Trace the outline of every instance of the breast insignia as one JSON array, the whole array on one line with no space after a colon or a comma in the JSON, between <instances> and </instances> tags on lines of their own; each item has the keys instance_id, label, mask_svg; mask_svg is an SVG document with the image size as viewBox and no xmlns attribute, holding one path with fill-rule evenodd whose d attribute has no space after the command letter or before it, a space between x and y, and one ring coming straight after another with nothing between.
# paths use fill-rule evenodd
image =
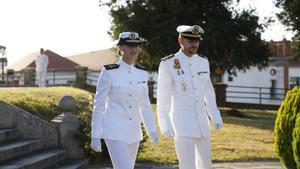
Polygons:
<instances>
[{"instance_id":1,"label":"breast insignia","mask_svg":"<svg viewBox=\"0 0 300 169\"><path fill-rule=\"evenodd\" d=\"M163 58L161 58L161 61L165 61L175 56L173 55L175 54L170 54L172 55L169 55Z\"/></svg>"},{"instance_id":2,"label":"breast insignia","mask_svg":"<svg viewBox=\"0 0 300 169\"><path fill-rule=\"evenodd\" d=\"M147 71L149 70L145 67L135 64L134 66L138 69L144 70Z\"/></svg>"},{"instance_id":3,"label":"breast insignia","mask_svg":"<svg viewBox=\"0 0 300 169\"><path fill-rule=\"evenodd\" d=\"M108 70L115 69L119 68L120 65L116 64L107 64L109 65L104 65L105 69Z\"/></svg>"}]
</instances>

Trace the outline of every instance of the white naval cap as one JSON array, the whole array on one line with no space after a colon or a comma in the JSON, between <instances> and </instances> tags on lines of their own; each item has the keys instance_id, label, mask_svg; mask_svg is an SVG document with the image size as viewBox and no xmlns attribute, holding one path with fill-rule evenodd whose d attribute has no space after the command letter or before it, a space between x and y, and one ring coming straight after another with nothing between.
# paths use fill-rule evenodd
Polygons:
<instances>
[{"instance_id":1,"label":"white naval cap","mask_svg":"<svg viewBox=\"0 0 300 169\"><path fill-rule=\"evenodd\" d=\"M139 34L135 32L123 32L119 34L119 37L117 45L122 45L124 44L132 46L138 46L146 43L147 41L146 39L139 37Z\"/></svg>"},{"instance_id":2,"label":"white naval cap","mask_svg":"<svg viewBox=\"0 0 300 169\"><path fill-rule=\"evenodd\" d=\"M201 34L204 34L204 30L198 25L189 26L187 25L182 25L178 26L176 30L178 31L176 32L179 32L180 37L183 37L189 39L193 39L200 40L201 38Z\"/></svg>"}]
</instances>

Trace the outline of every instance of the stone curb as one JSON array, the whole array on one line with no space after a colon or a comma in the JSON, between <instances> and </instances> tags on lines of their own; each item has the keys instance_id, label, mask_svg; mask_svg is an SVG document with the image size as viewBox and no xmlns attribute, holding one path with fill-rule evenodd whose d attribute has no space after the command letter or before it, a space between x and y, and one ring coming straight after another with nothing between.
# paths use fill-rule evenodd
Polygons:
<instances>
[{"instance_id":1,"label":"stone curb","mask_svg":"<svg viewBox=\"0 0 300 169\"><path fill-rule=\"evenodd\" d=\"M248 162L238 162L218 163L214 163L213 165L213 169L246 169L244 168L251 169L283 169L285 168L281 166L280 162L274 161L252 161ZM178 165L165 165L145 164L136 164L135 169L178 169ZM112 167L108 166L95 165L91 165L88 169L113 169Z\"/></svg>"}]
</instances>

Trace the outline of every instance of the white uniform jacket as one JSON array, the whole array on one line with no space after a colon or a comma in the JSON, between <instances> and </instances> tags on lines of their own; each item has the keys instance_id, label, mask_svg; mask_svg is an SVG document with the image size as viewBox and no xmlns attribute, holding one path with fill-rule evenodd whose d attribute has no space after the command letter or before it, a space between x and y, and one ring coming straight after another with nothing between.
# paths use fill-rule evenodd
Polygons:
<instances>
[{"instance_id":1,"label":"white uniform jacket","mask_svg":"<svg viewBox=\"0 0 300 169\"><path fill-rule=\"evenodd\" d=\"M40 54L42 55L38 55L35 61L36 67L36 72L47 72L48 62L49 64L48 56L44 54Z\"/></svg>"},{"instance_id":2,"label":"white uniform jacket","mask_svg":"<svg viewBox=\"0 0 300 169\"><path fill-rule=\"evenodd\" d=\"M102 70L98 81L94 103L94 108L92 118L92 138L101 138L129 143L133 143L142 140L141 122L144 122L147 133L156 132L154 117L148 94L148 87L147 83L148 79L148 73L140 67L137 67L133 65L129 65L121 60L116 64L106 65Z\"/></svg>"},{"instance_id":3,"label":"white uniform jacket","mask_svg":"<svg viewBox=\"0 0 300 169\"><path fill-rule=\"evenodd\" d=\"M197 138L202 137L210 137L210 129L209 118L215 123L222 123L222 119L216 104L215 94L213 86L210 79L210 73L208 60L196 54L191 57L186 56L181 50L175 54L162 59L159 68L158 83L157 98L158 120L160 129L162 133L172 131L176 136L189 137L193 137Z\"/></svg>"}]
</instances>

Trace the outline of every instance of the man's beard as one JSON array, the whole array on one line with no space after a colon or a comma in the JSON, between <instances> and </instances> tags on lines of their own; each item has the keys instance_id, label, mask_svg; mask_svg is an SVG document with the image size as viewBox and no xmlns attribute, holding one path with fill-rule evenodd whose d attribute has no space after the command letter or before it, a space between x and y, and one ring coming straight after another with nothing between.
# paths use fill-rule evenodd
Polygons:
<instances>
[{"instance_id":1,"label":"man's beard","mask_svg":"<svg viewBox=\"0 0 300 169\"><path fill-rule=\"evenodd\" d=\"M197 47L192 47L188 49L188 52L191 54L196 54L198 49Z\"/></svg>"}]
</instances>

